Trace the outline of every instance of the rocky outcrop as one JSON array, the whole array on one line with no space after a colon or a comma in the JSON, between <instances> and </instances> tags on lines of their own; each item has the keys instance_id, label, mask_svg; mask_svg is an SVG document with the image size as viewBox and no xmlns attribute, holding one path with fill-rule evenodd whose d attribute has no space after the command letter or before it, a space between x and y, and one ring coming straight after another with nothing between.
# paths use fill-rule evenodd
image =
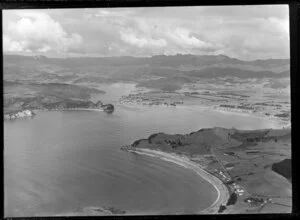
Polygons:
<instances>
[{"instance_id":1,"label":"rocky outcrop","mask_svg":"<svg viewBox=\"0 0 300 220\"><path fill-rule=\"evenodd\" d=\"M114 106L111 104L106 104L101 106L103 110L107 113L112 113L114 110Z\"/></svg>"}]
</instances>

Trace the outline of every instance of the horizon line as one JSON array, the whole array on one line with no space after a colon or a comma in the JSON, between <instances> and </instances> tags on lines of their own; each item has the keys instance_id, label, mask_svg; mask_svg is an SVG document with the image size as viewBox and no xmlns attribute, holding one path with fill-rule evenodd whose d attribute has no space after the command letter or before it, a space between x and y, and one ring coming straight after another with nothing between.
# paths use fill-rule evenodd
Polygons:
<instances>
[{"instance_id":1,"label":"horizon line","mask_svg":"<svg viewBox=\"0 0 300 220\"><path fill-rule=\"evenodd\" d=\"M213 57L222 56L232 59L249 62L256 61L275 60L290 60L290 56L289 58L274 58L256 59L252 59L246 60L233 57L223 54L212 55L206 54L201 55L199 54L183 54L179 53L172 55L159 54L148 56L132 56L128 55L118 56L69 56L61 57L57 56L57 57L49 55L33 54L23 54L12 52L3 52L3 55L11 55L29 57L44 57L52 59L59 59L86 58L126 58L124 57L131 58L151 58L161 56L169 57L180 56L209 56Z\"/></svg>"}]
</instances>

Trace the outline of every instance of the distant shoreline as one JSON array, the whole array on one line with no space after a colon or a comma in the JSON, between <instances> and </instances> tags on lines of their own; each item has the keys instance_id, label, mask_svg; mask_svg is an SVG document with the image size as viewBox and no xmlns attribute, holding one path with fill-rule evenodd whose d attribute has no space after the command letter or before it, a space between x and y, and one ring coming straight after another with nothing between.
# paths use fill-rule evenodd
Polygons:
<instances>
[{"instance_id":1,"label":"distant shoreline","mask_svg":"<svg viewBox=\"0 0 300 220\"><path fill-rule=\"evenodd\" d=\"M158 158L163 160L168 161L192 170L196 172L202 178L210 184L213 185L216 190L218 194L217 199L207 208L203 210L199 210L196 214L215 214L217 213L220 206L226 204L228 199L229 199L229 192L227 188L220 179L209 173L202 168L197 164L191 161L186 157L176 155L171 153L167 153L160 151L156 150L144 149L139 148L139 149L132 150L128 150L128 152L133 152L138 154L150 156Z\"/></svg>"},{"instance_id":2,"label":"distant shoreline","mask_svg":"<svg viewBox=\"0 0 300 220\"><path fill-rule=\"evenodd\" d=\"M42 110L42 108L41 111L99 111L103 112L105 110L101 109L97 109L81 108L69 108L65 109L48 109ZM36 110L36 111L40 111L40 110Z\"/></svg>"},{"instance_id":3,"label":"distant shoreline","mask_svg":"<svg viewBox=\"0 0 300 220\"><path fill-rule=\"evenodd\" d=\"M38 109L24 110L13 113L10 113L4 114L4 120L14 120L24 118L31 118L35 116L37 112L41 112L56 111L94 111L105 112L105 110L104 109L88 108L68 108L66 109ZM20 117L16 116L17 115L20 113L24 112L25 111L29 111L33 114ZM10 115L15 115L12 117L8 115ZM12 118L7 118L10 117Z\"/></svg>"},{"instance_id":4,"label":"distant shoreline","mask_svg":"<svg viewBox=\"0 0 300 220\"><path fill-rule=\"evenodd\" d=\"M289 126L291 123L292 122L288 122L278 119L266 117L262 115L260 115L253 113L239 112L229 111L217 109L211 108L206 109L212 111L213 111L224 114L230 114L242 116L249 116L258 118L274 122L282 124L284 126Z\"/></svg>"},{"instance_id":5,"label":"distant shoreline","mask_svg":"<svg viewBox=\"0 0 300 220\"><path fill-rule=\"evenodd\" d=\"M285 127L289 127L291 124L290 120L289 122L274 118L267 117L263 115L261 115L254 113L240 112L221 110L222 109L213 108L212 106L196 105L185 105L185 104L174 106L158 105L154 105L150 106L136 103L118 103L119 105L131 108L139 108L143 109L158 108L195 108L203 110L201 111L217 112L215 113L228 114L242 116L248 116L257 118L273 122L277 123L281 125L280 128Z\"/></svg>"}]
</instances>

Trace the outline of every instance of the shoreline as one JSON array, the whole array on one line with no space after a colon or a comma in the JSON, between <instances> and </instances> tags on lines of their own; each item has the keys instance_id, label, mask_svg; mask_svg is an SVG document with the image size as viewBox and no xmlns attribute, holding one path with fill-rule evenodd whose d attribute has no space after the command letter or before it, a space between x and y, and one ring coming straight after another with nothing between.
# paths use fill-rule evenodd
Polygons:
<instances>
[{"instance_id":1,"label":"shoreline","mask_svg":"<svg viewBox=\"0 0 300 220\"><path fill-rule=\"evenodd\" d=\"M274 122L282 125L282 127L286 127L290 126L291 122L290 121L286 121L278 119L267 117L265 117L265 116L253 113L239 112L229 111L217 109L211 108L210 109L206 109L208 110L216 112L223 114L229 114L243 116L253 117L265 120L272 122Z\"/></svg>"},{"instance_id":2,"label":"shoreline","mask_svg":"<svg viewBox=\"0 0 300 220\"><path fill-rule=\"evenodd\" d=\"M103 109L96 109L80 108L70 108L66 109L34 109L30 110L33 114L32 115L28 115L20 117L15 116L14 118L6 118L8 114L9 115L13 113L10 113L4 114L4 120L13 120L25 118L31 118L35 116L37 114L35 113L42 112L59 111L92 111L105 112L105 110ZM13 114L17 114L21 112L28 111L28 110L24 110L23 111L19 111L19 112Z\"/></svg>"},{"instance_id":3,"label":"shoreline","mask_svg":"<svg viewBox=\"0 0 300 220\"><path fill-rule=\"evenodd\" d=\"M189 169L193 170L195 172L203 179L214 187L218 194L218 195L215 201L208 207L203 210L199 210L196 214L215 214L217 213L220 206L221 205L225 205L230 196L227 188L221 180L206 171L196 163L192 162L189 158L185 156L181 156L156 150L147 149L143 148L143 149L139 148L141 149L129 149L126 151L144 155L155 157L163 160L171 162L186 168Z\"/></svg>"},{"instance_id":4,"label":"shoreline","mask_svg":"<svg viewBox=\"0 0 300 220\"><path fill-rule=\"evenodd\" d=\"M43 110L45 109L37 110L34 111L99 111L103 112L105 110L101 109L96 109L80 108L69 108L67 109L47 109Z\"/></svg>"},{"instance_id":5,"label":"shoreline","mask_svg":"<svg viewBox=\"0 0 300 220\"><path fill-rule=\"evenodd\" d=\"M183 105L185 104L173 106L159 105L151 105L151 106L135 103L118 103L119 105L124 106L130 108L138 108L142 109L157 108L196 108L202 111L214 112L217 113L241 116L252 117L271 122L279 124L278 128L285 128L290 126L291 122L290 121L286 121L279 119L267 117L258 113L239 112L233 111L228 111L220 109L215 108L211 106L197 105Z\"/></svg>"}]
</instances>

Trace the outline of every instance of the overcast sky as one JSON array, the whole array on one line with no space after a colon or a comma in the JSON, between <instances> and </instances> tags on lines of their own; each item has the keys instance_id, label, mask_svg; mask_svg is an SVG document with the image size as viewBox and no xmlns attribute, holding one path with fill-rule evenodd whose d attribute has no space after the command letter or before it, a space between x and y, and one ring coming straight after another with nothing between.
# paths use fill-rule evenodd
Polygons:
<instances>
[{"instance_id":1,"label":"overcast sky","mask_svg":"<svg viewBox=\"0 0 300 220\"><path fill-rule=\"evenodd\" d=\"M181 54L223 54L228 56L246 60L274 58L289 58L289 25L288 6L284 5L274 6L246 6L184 7L124 8L74 9L13 10L3 11L3 43L4 53L37 54L52 56L149 56L160 54L170 55Z\"/></svg>"}]
</instances>

